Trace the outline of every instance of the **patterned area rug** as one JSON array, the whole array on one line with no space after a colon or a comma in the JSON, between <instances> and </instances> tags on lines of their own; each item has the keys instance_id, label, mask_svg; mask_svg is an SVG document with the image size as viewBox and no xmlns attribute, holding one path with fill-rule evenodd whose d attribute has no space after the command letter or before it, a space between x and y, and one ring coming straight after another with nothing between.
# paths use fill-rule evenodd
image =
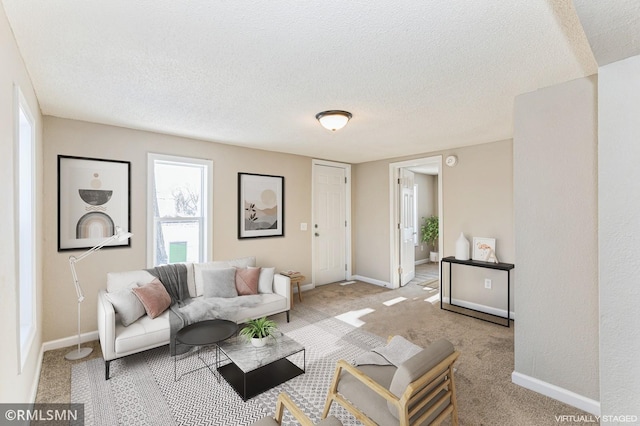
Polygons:
<instances>
[{"instance_id":1,"label":"patterned area rug","mask_svg":"<svg viewBox=\"0 0 640 426\"><path fill-rule=\"evenodd\" d=\"M206 368L183 376L174 382L174 362L166 346L113 361L111 365L111 378L107 382L104 378L104 363L101 358L73 365L71 401L85 404L85 425L247 425L264 416L273 414L279 392L286 391L314 422L319 421L337 359L345 359L350 361L358 355L384 343L384 339L363 331L311 308L299 304L291 316L291 322L287 324L283 314L272 318L278 322L279 330L300 343L306 348L306 373L249 400L245 403L224 379L220 381ZM334 403L331 412L346 425L360 424L348 413ZM178 374L199 365L201 361L194 355L178 360ZM288 358L299 366L303 364L302 354ZM287 413L282 424L295 425L294 419Z\"/></svg>"}]
</instances>

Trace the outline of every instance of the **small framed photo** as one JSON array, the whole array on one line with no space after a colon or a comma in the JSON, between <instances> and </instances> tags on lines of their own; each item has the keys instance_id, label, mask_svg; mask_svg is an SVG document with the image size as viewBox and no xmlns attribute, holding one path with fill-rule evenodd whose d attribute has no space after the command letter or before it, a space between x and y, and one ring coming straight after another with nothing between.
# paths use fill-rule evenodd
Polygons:
<instances>
[{"instance_id":1,"label":"small framed photo","mask_svg":"<svg viewBox=\"0 0 640 426\"><path fill-rule=\"evenodd\" d=\"M86 249L95 246L113 235L117 226L126 232L130 232L130 162L81 157L58 155L58 251ZM106 247L130 247L130 238L125 241L114 241Z\"/></svg>"},{"instance_id":2,"label":"small framed photo","mask_svg":"<svg viewBox=\"0 0 640 426\"><path fill-rule=\"evenodd\" d=\"M472 256L472 260L483 261L493 261L497 262L497 258L495 252L496 242L494 238L490 238L474 237L473 240Z\"/></svg>"},{"instance_id":3,"label":"small framed photo","mask_svg":"<svg viewBox=\"0 0 640 426\"><path fill-rule=\"evenodd\" d=\"M270 237L284 237L284 177L245 173L238 173L238 239Z\"/></svg>"}]
</instances>

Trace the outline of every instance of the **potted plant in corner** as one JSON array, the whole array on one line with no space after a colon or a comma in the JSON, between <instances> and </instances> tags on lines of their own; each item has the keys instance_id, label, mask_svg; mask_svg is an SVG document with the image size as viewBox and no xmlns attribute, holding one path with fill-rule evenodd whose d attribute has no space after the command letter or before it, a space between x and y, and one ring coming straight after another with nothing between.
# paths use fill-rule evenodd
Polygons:
<instances>
[{"instance_id":1,"label":"potted plant in corner","mask_svg":"<svg viewBox=\"0 0 640 426\"><path fill-rule=\"evenodd\" d=\"M433 215L427 218L423 217L423 222L421 226L422 242L425 242L431 246L432 250L430 253L430 259L433 263L438 261L437 242L439 235L439 220L437 216Z\"/></svg>"},{"instance_id":2,"label":"potted plant in corner","mask_svg":"<svg viewBox=\"0 0 640 426\"><path fill-rule=\"evenodd\" d=\"M256 347L263 347L266 343L266 338L273 334L273 332L277 330L277 324L272 320L263 317L261 318L247 320L244 326L238 334L251 341L252 345Z\"/></svg>"}]
</instances>

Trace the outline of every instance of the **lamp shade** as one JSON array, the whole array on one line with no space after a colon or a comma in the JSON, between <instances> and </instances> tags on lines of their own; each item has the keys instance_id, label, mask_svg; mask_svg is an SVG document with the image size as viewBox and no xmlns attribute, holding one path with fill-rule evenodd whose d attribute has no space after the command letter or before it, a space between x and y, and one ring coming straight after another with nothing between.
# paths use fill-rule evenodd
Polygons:
<instances>
[{"instance_id":1,"label":"lamp shade","mask_svg":"<svg viewBox=\"0 0 640 426\"><path fill-rule=\"evenodd\" d=\"M336 110L331 110L325 111L316 114L316 118L320 123L323 127L329 130L334 131L338 130L344 127L352 117L352 114L346 111Z\"/></svg>"}]
</instances>

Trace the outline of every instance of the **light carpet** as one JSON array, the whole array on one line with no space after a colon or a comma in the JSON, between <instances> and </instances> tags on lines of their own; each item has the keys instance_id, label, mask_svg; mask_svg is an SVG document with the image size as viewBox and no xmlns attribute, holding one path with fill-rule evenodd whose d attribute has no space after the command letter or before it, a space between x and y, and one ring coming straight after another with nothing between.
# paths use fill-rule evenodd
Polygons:
<instances>
[{"instance_id":1,"label":"light carpet","mask_svg":"<svg viewBox=\"0 0 640 426\"><path fill-rule=\"evenodd\" d=\"M290 323L286 323L283 315L276 316L280 331L302 344L306 350L306 373L299 376L273 389L244 402L223 378L220 382L207 368L182 376L179 381L174 381L174 362L166 346L113 361L111 365L111 377L109 381L104 380L104 362L98 358L74 365L72 372L71 401L85 404L85 425L247 425L264 416L273 414L277 397L280 392L287 392L315 423L319 420L337 360L344 359L351 361L357 356L385 343L382 338L361 330L309 307L297 306ZM331 412L346 425L360 424L348 413L334 403ZM179 372L189 368L189 362L201 362L194 356L178 361ZM285 425L297 424L288 412L283 421ZM290 359L298 365L302 365L302 354Z\"/></svg>"}]
</instances>

